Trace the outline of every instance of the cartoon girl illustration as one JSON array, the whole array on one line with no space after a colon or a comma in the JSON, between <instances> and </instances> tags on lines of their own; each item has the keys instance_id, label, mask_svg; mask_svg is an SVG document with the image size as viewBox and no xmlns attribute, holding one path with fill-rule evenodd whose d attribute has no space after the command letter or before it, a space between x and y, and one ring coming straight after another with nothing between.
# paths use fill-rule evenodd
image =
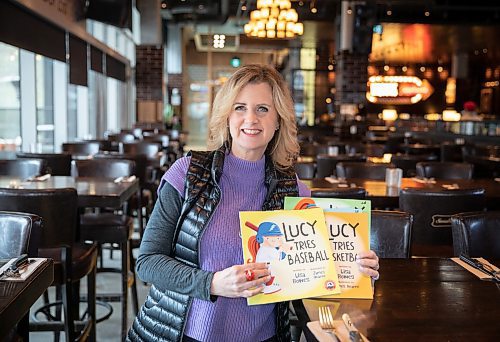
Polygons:
<instances>
[{"instance_id":1,"label":"cartoon girl illustration","mask_svg":"<svg viewBox=\"0 0 500 342\"><path fill-rule=\"evenodd\" d=\"M248 262L267 262L283 260L286 256L286 252L292 249L292 246L284 241L284 236L277 224L270 222L263 222L257 227L250 222L246 222L246 225L257 232L256 236L251 236L248 241L248 247L254 261L249 258ZM263 292L265 294L273 293L282 289L279 284L275 282L275 278L272 274L272 263L270 266L271 277L270 281L266 283Z\"/></svg>"}]
</instances>

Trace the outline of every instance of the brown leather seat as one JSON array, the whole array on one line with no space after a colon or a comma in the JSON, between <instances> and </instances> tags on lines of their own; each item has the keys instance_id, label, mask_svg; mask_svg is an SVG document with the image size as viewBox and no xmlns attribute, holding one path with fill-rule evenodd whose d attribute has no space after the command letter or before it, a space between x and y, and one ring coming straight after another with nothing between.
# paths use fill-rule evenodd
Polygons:
<instances>
[{"instance_id":1,"label":"brown leather seat","mask_svg":"<svg viewBox=\"0 0 500 342\"><path fill-rule=\"evenodd\" d=\"M6 259L18 257L23 254L27 254L31 257L38 257L38 247L41 230L42 221L39 216L32 214L17 212L0 211L0 259ZM7 341L17 339L16 330L22 340L27 341L29 337L29 313L28 311L17 325L17 329L13 330L6 335L2 338Z\"/></svg>"},{"instance_id":2,"label":"brown leather seat","mask_svg":"<svg viewBox=\"0 0 500 342\"><path fill-rule=\"evenodd\" d=\"M407 212L394 211L372 210L371 215L371 226L370 245L371 249L375 251L380 258L410 258L410 251L411 233L413 221L413 216Z\"/></svg>"},{"instance_id":3,"label":"brown leather seat","mask_svg":"<svg viewBox=\"0 0 500 342\"><path fill-rule=\"evenodd\" d=\"M294 165L295 171L299 179L310 179L314 178L315 174L315 163L313 162L296 162Z\"/></svg>"},{"instance_id":4,"label":"brown leather seat","mask_svg":"<svg viewBox=\"0 0 500 342\"><path fill-rule=\"evenodd\" d=\"M56 335L61 328L66 332L66 341L74 341L77 337L75 330L75 320L80 320L71 305L78 296L76 292L73 296L73 285L79 282L83 277L87 275L88 312L90 317L87 321L85 328L79 333L82 339L90 336L90 340L95 340L95 274L97 254L97 247L93 244L85 244L77 242L77 219L78 215L76 190L72 188L32 190L24 189L0 189L0 207L8 210L34 213L42 218L43 226L41 230L39 247L38 252L40 257L52 258L54 262L54 280L52 285L61 287L63 292L57 291L61 297L64 314L64 322L44 322L40 321L30 322L30 331L50 331L56 328Z\"/></svg>"},{"instance_id":5,"label":"brown leather seat","mask_svg":"<svg viewBox=\"0 0 500 342\"><path fill-rule=\"evenodd\" d=\"M400 154L396 154L391 157L391 162L395 167L403 170L403 177L412 177L416 175L416 165L418 162L429 161L437 161L437 156L433 155L414 155Z\"/></svg>"},{"instance_id":6,"label":"brown leather seat","mask_svg":"<svg viewBox=\"0 0 500 342\"><path fill-rule=\"evenodd\" d=\"M448 162L418 162L416 165L416 175L419 177L431 178L440 179L450 180L457 179L463 179L468 180L472 179L474 167L473 165L468 163Z\"/></svg>"},{"instance_id":7,"label":"brown leather seat","mask_svg":"<svg viewBox=\"0 0 500 342\"><path fill-rule=\"evenodd\" d=\"M144 142L148 142L159 143L162 147L166 147L169 145L170 139L170 135L169 135L165 133L143 132L142 136Z\"/></svg>"},{"instance_id":8,"label":"brown leather seat","mask_svg":"<svg viewBox=\"0 0 500 342\"><path fill-rule=\"evenodd\" d=\"M101 260L101 266L97 271L121 273L121 291L117 294L107 294L103 296L98 295L97 298L102 298L107 301L116 302L118 301L122 303L122 317L121 338L124 339L128 327L127 320L128 296L128 287L132 286L132 297L135 315L138 311L138 305L136 281L135 268L135 263L131 251L131 245L133 230L133 221L132 217L118 213L103 212L99 213L86 213L80 216L80 235L82 240L88 240L97 242L101 244L105 243L118 244L121 252L121 266L117 268L102 267L102 257ZM78 176L89 177L99 177L108 178L127 177L133 175L135 171L135 164L133 161L124 159L101 159L74 160L76 172ZM129 274L132 274L132 282L128 283Z\"/></svg>"},{"instance_id":9,"label":"brown leather seat","mask_svg":"<svg viewBox=\"0 0 500 342\"><path fill-rule=\"evenodd\" d=\"M144 228L148 220L154 204L154 198L155 200L157 186L153 178L154 174L148 167L148 161L146 156L141 154L117 153L112 152L112 153L101 153L94 156L94 159L104 159L127 160L133 161L135 165L134 168L134 175L138 177L141 189L141 192L131 197L128 202L128 214L131 215L135 213L139 220L140 226L140 233L141 237ZM144 208L144 215L141 215L140 208Z\"/></svg>"},{"instance_id":10,"label":"brown leather seat","mask_svg":"<svg viewBox=\"0 0 500 342\"><path fill-rule=\"evenodd\" d=\"M443 142L440 147L440 160L443 162L463 162L462 147L465 145L460 144L456 144L451 142Z\"/></svg>"},{"instance_id":11,"label":"brown leather seat","mask_svg":"<svg viewBox=\"0 0 500 342\"><path fill-rule=\"evenodd\" d=\"M79 142L68 142L62 144L62 151L70 154L74 156L83 155L93 155L98 153L100 149L100 143L96 141L83 141Z\"/></svg>"},{"instance_id":12,"label":"brown leather seat","mask_svg":"<svg viewBox=\"0 0 500 342\"><path fill-rule=\"evenodd\" d=\"M46 166L46 173L56 176L71 176L71 162L72 158L70 153L35 153L17 152L17 158L22 159L40 159L45 160Z\"/></svg>"},{"instance_id":13,"label":"brown leather seat","mask_svg":"<svg viewBox=\"0 0 500 342\"><path fill-rule=\"evenodd\" d=\"M395 167L391 164L364 163L362 162L339 162L336 166L337 177L350 178L359 178L375 180L385 180L386 169Z\"/></svg>"},{"instance_id":14,"label":"brown leather seat","mask_svg":"<svg viewBox=\"0 0 500 342\"><path fill-rule=\"evenodd\" d=\"M108 134L106 138L107 138L107 140L115 142L120 142L124 143L133 142L137 139L136 138L132 133L118 133L114 134Z\"/></svg>"},{"instance_id":15,"label":"brown leather seat","mask_svg":"<svg viewBox=\"0 0 500 342\"><path fill-rule=\"evenodd\" d=\"M406 188L401 190L399 198L399 205L400 209L413 215L414 219L411 252L415 256L449 257L453 255L453 248L451 226L451 216L458 213L483 210L484 206L484 189L433 190L417 189L410 189Z\"/></svg>"},{"instance_id":16,"label":"brown leather seat","mask_svg":"<svg viewBox=\"0 0 500 342\"><path fill-rule=\"evenodd\" d=\"M366 189L358 187L354 187L352 188L336 188L316 190L311 190L311 197L326 198L334 198L355 199L365 199L366 195Z\"/></svg>"},{"instance_id":17,"label":"brown leather seat","mask_svg":"<svg viewBox=\"0 0 500 342\"><path fill-rule=\"evenodd\" d=\"M456 214L451 217L454 252L456 256L463 255L474 257L483 257L490 260L500 259L500 211L491 211L489 212L475 212Z\"/></svg>"},{"instance_id":18,"label":"brown leather seat","mask_svg":"<svg viewBox=\"0 0 500 342\"><path fill-rule=\"evenodd\" d=\"M336 164L339 162L366 162L366 157L362 155L342 155L334 156L326 154L318 154L316 160L316 177L321 178L328 177L336 174Z\"/></svg>"},{"instance_id":19,"label":"brown leather seat","mask_svg":"<svg viewBox=\"0 0 500 342\"><path fill-rule=\"evenodd\" d=\"M122 147L124 154L145 156L147 159L146 176L141 184L142 190L147 190L151 196L152 203L156 202L156 192L160 182L160 180L169 165L177 159L177 153L170 150L168 144L163 147L159 142L149 141L140 141L142 142L128 143L124 143Z\"/></svg>"},{"instance_id":20,"label":"brown leather seat","mask_svg":"<svg viewBox=\"0 0 500 342\"><path fill-rule=\"evenodd\" d=\"M0 175L5 176L14 176L18 177L22 179L26 179L32 177L45 174L46 166L46 162L42 159L15 159L13 160L0 160Z\"/></svg>"}]
</instances>

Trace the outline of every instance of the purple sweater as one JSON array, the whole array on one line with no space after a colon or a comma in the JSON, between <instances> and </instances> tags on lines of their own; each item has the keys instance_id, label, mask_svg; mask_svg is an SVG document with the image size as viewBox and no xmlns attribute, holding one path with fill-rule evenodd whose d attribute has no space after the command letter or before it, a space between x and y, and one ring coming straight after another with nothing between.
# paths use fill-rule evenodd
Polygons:
<instances>
[{"instance_id":1,"label":"purple sweater","mask_svg":"<svg viewBox=\"0 0 500 342\"><path fill-rule=\"evenodd\" d=\"M216 272L236 264L243 264L242 245L239 230L239 211L256 211L261 210L267 190L264 183L265 165L265 158L255 162L240 159L229 153L225 159L221 178L219 183L222 193L220 202L201 238L200 247L200 268L207 271ZM188 315L184 334L200 341L226 341L233 340L254 342L265 340L275 335L275 321L274 304L248 306L245 298L229 298L220 296L214 303L194 298ZM170 183L183 197L184 193L184 183L190 159L186 157L176 161L161 180ZM310 191L306 185L299 181L299 195L309 197Z\"/></svg>"}]
</instances>

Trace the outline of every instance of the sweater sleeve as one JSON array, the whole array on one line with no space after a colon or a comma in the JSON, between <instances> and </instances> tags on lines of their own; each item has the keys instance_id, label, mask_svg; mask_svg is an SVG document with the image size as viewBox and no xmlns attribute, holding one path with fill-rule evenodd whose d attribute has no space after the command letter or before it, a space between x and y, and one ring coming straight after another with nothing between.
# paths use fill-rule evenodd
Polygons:
<instances>
[{"instance_id":1,"label":"sweater sleeve","mask_svg":"<svg viewBox=\"0 0 500 342\"><path fill-rule=\"evenodd\" d=\"M136 271L141 280L152 283L161 291L170 290L204 300L210 300L210 291L213 273L189 266L171 257L175 229L180 213L183 201L178 189L166 180L159 191L159 196L149 220L142 239L137 260Z\"/></svg>"},{"instance_id":2,"label":"sweater sleeve","mask_svg":"<svg viewBox=\"0 0 500 342\"><path fill-rule=\"evenodd\" d=\"M309 189L305 183L303 183L297 176L297 181L299 193L300 198L301 197L310 197L311 195L311 190Z\"/></svg>"},{"instance_id":3,"label":"sweater sleeve","mask_svg":"<svg viewBox=\"0 0 500 342\"><path fill-rule=\"evenodd\" d=\"M190 157L182 157L174 162L172 165L165 173L162 177L158 189L158 197L162 188L167 182L171 184L179 193L182 196L184 196L184 192L185 180L187 172L191 159Z\"/></svg>"}]
</instances>

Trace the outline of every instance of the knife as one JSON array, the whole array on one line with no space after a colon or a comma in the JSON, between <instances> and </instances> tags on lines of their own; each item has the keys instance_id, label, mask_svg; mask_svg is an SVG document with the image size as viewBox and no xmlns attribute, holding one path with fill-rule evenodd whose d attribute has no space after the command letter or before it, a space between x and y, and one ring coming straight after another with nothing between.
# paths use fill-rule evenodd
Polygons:
<instances>
[{"instance_id":1,"label":"knife","mask_svg":"<svg viewBox=\"0 0 500 342\"><path fill-rule=\"evenodd\" d=\"M500 282L500 272L494 270L490 265L482 263L482 262L472 258L468 257L465 255L460 255L460 260L461 260L474 268L479 270L484 273L490 276L491 276L493 281Z\"/></svg>"},{"instance_id":2,"label":"knife","mask_svg":"<svg viewBox=\"0 0 500 342\"><path fill-rule=\"evenodd\" d=\"M9 270L12 272L17 272L22 268L29 263L28 255L27 254L23 254L14 260L14 262L10 265Z\"/></svg>"},{"instance_id":3,"label":"knife","mask_svg":"<svg viewBox=\"0 0 500 342\"><path fill-rule=\"evenodd\" d=\"M364 342L359 331L358 330L354 325L350 317L346 312L342 316L342 320L343 320L346 327L349 332L349 337L351 342Z\"/></svg>"},{"instance_id":4,"label":"knife","mask_svg":"<svg viewBox=\"0 0 500 342\"><path fill-rule=\"evenodd\" d=\"M29 260L27 254L22 254L22 255L18 257L9 263L8 268L4 269L0 274L0 279L4 278L5 277L15 277L19 275L19 270L25 266L29 264Z\"/></svg>"}]
</instances>

